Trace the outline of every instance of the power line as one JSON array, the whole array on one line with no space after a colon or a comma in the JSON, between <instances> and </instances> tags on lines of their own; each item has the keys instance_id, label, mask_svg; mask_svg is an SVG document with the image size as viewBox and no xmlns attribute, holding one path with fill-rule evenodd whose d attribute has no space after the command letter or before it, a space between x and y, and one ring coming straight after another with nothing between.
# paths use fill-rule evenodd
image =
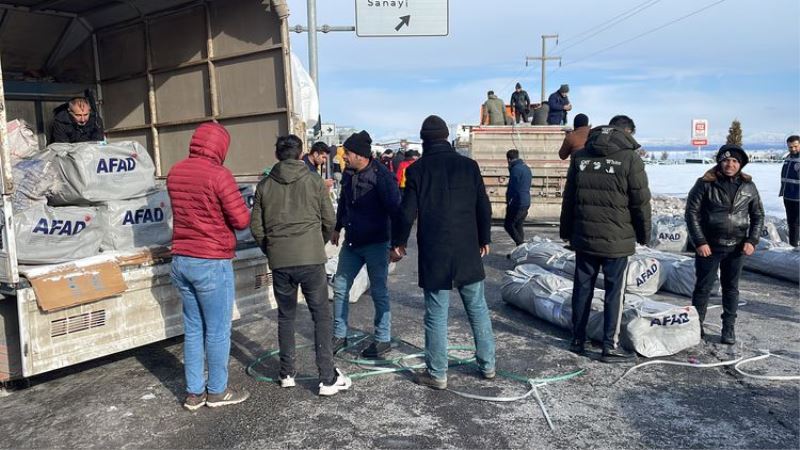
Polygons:
<instances>
[{"instance_id":1,"label":"power line","mask_svg":"<svg viewBox=\"0 0 800 450\"><path fill-rule=\"evenodd\" d=\"M618 47L640 38L648 35L688 18L698 14L710 8L726 1L727 0L719 0L715 2L697 10L668 22L662 25L618 43L610 46L578 59L564 63L563 65L570 65L591 58L600 54Z\"/></svg>"},{"instance_id":2,"label":"power line","mask_svg":"<svg viewBox=\"0 0 800 450\"><path fill-rule=\"evenodd\" d=\"M633 11L614 21L609 22L607 25L601 28L593 33L566 47L561 49L562 54L569 49L574 47L580 44L610 28L632 17L657 4L661 0L651 0L642 7L637 10Z\"/></svg>"},{"instance_id":3,"label":"power line","mask_svg":"<svg viewBox=\"0 0 800 450\"><path fill-rule=\"evenodd\" d=\"M590 33L598 28L599 28L610 22L615 20L651 2L653 0L646 0L646 1L633 7L633 8L626 10L619 14L586 30L573 36L564 39L561 43L571 42L571 41L579 38L586 34Z\"/></svg>"}]
</instances>

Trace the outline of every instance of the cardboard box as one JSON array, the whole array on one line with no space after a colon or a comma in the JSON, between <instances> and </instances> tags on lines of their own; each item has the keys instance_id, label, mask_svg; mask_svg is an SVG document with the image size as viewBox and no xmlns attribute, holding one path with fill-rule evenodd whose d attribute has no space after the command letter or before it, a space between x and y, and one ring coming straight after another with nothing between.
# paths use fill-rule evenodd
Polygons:
<instances>
[{"instance_id":1,"label":"cardboard box","mask_svg":"<svg viewBox=\"0 0 800 450\"><path fill-rule=\"evenodd\" d=\"M105 261L94 264L78 266L73 264L60 265L52 271L28 278L36 295L38 305L43 311L47 312L88 303L120 294L126 290L127 286L123 279L119 265L113 261Z\"/></svg>"}]
</instances>

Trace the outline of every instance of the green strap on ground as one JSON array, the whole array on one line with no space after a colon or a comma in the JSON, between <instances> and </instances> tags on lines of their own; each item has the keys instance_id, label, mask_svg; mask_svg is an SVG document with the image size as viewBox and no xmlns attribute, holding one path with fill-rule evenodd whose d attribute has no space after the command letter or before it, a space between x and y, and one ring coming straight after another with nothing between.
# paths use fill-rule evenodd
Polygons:
<instances>
[{"instance_id":1,"label":"green strap on ground","mask_svg":"<svg viewBox=\"0 0 800 450\"><path fill-rule=\"evenodd\" d=\"M343 361L357 366L366 370L347 375L353 380L392 373L408 371L424 368L425 364L409 365L405 361L424 358L424 352L413 353L390 359L366 359L348 358L342 355L347 350L355 347L369 337L365 333L348 337L349 344L337 352L334 356ZM506 378L525 383L548 383L564 381L574 378L584 373L585 368L577 371L557 376L535 379L503 370L498 370L497 374ZM265 361L279 354L279 349L273 349L262 354L246 367L246 373L257 381L279 383L278 379L266 376L255 368ZM475 357L463 358L455 356L451 352L474 352L476 348L467 346L449 346L448 351L449 368L469 364L475 365ZM392 342L419 349L420 348L404 340L392 339ZM316 381L319 377L307 376L294 378L298 381ZM297 347L298 349L309 348L313 344L305 344Z\"/></svg>"}]
</instances>

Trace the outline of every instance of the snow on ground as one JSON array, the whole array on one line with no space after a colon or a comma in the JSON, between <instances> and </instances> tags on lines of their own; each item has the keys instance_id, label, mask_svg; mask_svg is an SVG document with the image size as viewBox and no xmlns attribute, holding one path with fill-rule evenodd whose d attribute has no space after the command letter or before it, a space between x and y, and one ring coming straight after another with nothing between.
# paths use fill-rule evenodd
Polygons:
<instances>
[{"instance_id":1,"label":"snow on ground","mask_svg":"<svg viewBox=\"0 0 800 450\"><path fill-rule=\"evenodd\" d=\"M646 169L648 176L650 189L653 194L676 196L685 198L697 179L713 165L691 164L672 164L670 165L647 165ZM786 217L782 198L778 197L780 186L780 179L781 163L754 163L746 166L744 172L752 176L760 194L766 214L773 215L779 217Z\"/></svg>"}]
</instances>

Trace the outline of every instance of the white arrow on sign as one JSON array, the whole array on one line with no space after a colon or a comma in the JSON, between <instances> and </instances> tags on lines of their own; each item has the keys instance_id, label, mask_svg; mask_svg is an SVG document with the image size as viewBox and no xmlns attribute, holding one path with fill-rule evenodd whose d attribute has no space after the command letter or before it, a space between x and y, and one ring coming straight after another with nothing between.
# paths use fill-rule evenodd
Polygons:
<instances>
[{"instance_id":1,"label":"white arrow on sign","mask_svg":"<svg viewBox=\"0 0 800 450\"><path fill-rule=\"evenodd\" d=\"M449 32L449 0L355 0L356 8L356 32L358 36L363 37L426 36L446 36Z\"/></svg>"}]
</instances>

